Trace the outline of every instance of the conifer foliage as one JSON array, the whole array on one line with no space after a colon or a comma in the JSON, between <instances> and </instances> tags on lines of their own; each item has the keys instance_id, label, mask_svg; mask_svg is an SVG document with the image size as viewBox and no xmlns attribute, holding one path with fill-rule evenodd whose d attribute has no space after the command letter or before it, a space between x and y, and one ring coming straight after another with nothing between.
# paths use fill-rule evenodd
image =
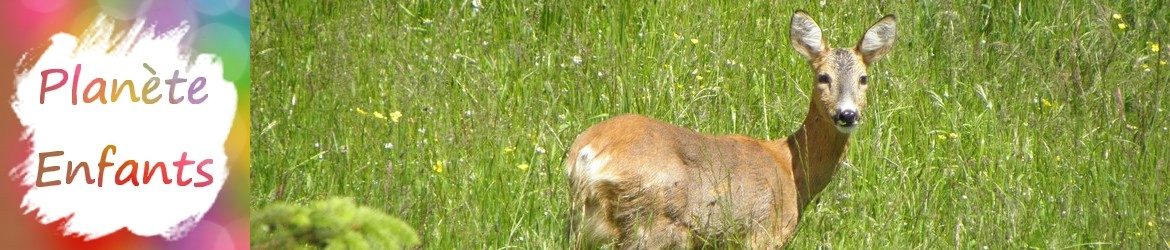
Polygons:
<instances>
[{"instance_id":1,"label":"conifer foliage","mask_svg":"<svg viewBox=\"0 0 1170 250\"><path fill-rule=\"evenodd\" d=\"M315 248L336 249L402 249L413 248L419 244L419 239L414 229L402 221L375 209L355 204L351 198L334 198L320 201L305 205L283 204L274 204L253 214L251 225L251 244L254 249L311 249Z\"/></svg>"}]
</instances>

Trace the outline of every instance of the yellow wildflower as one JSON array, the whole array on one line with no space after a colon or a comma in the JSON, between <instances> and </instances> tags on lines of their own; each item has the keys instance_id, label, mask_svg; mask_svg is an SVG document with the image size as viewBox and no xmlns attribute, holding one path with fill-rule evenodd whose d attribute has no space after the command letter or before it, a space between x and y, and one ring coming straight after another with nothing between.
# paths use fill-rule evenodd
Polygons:
<instances>
[{"instance_id":1,"label":"yellow wildflower","mask_svg":"<svg viewBox=\"0 0 1170 250\"><path fill-rule=\"evenodd\" d=\"M940 134L937 135L937 138L940 140L945 140L947 139L946 135L940 133Z\"/></svg>"},{"instance_id":2,"label":"yellow wildflower","mask_svg":"<svg viewBox=\"0 0 1170 250\"><path fill-rule=\"evenodd\" d=\"M1153 227L1155 226L1155 222L1152 220L1151 220L1147 222L1147 224L1149 227Z\"/></svg>"},{"instance_id":3,"label":"yellow wildflower","mask_svg":"<svg viewBox=\"0 0 1170 250\"><path fill-rule=\"evenodd\" d=\"M403 116L401 112L399 111L395 111L389 114L389 116L391 121L397 123L402 116Z\"/></svg>"},{"instance_id":4,"label":"yellow wildflower","mask_svg":"<svg viewBox=\"0 0 1170 250\"><path fill-rule=\"evenodd\" d=\"M529 165L525 163L523 163L518 165L517 164L517 168L519 168L521 170L527 170L529 167Z\"/></svg>"},{"instance_id":5,"label":"yellow wildflower","mask_svg":"<svg viewBox=\"0 0 1170 250\"><path fill-rule=\"evenodd\" d=\"M358 113L362 115L366 115L367 113L367 112L360 108L355 108L354 110Z\"/></svg>"},{"instance_id":6,"label":"yellow wildflower","mask_svg":"<svg viewBox=\"0 0 1170 250\"><path fill-rule=\"evenodd\" d=\"M699 75L696 75L696 80L702 80L704 79L703 76Z\"/></svg>"},{"instance_id":7,"label":"yellow wildflower","mask_svg":"<svg viewBox=\"0 0 1170 250\"><path fill-rule=\"evenodd\" d=\"M1118 13L1116 13L1112 15L1113 20L1114 19L1118 19L1119 21L1122 17L1122 15Z\"/></svg>"},{"instance_id":8,"label":"yellow wildflower","mask_svg":"<svg viewBox=\"0 0 1170 250\"><path fill-rule=\"evenodd\" d=\"M693 38L691 39L690 40L692 44L696 44L700 41L697 39Z\"/></svg>"},{"instance_id":9,"label":"yellow wildflower","mask_svg":"<svg viewBox=\"0 0 1170 250\"><path fill-rule=\"evenodd\" d=\"M433 171L437 173L442 173L444 170L444 165L443 161L435 161L435 163L432 167Z\"/></svg>"},{"instance_id":10,"label":"yellow wildflower","mask_svg":"<svg viewBox=\"0 0 1170 250\"><path fill-rule=\"evenodd\" d=\"M959 137L960 136L956 133L952 132L948 134L948 137L951 139L958 139Z\"/></svg>"},{"instance_id":11,"label":"yellow wildflower","mask_svg":"<svg viewBox=\"0 0 1170 250\"><path fill-rule=\"evenodd\" d=\"M1046 108L1052 108L1054 105L1048 100L1044 98L1041 99L1042 105Z\"/></svg>"},{"instance_id":12,"label":"yellow wildflower","mask_svg":"<svg viewBox=\"0 0 1170 250\"><path fill-rule=\"evenodd\" d=\"M682 39L682 36L677 33L673 33L674 40L675 39Z\"/></svg>"},{"instance_id":13,"label":"yellow wildflower","mask_svg":"<svg viewBox=\"0 0 1170 250\"><path fill-rule=\"evenodd\" d=\"M1160 45L1157 43L1149 43L1150 50L1153 52L1159 52L1160 50Z\"/></svg>"},{"instance_id":14,"label":"yellow wildflower","mask_svg":"<svg viewBox=\"0 0 1170 250\"><path fill-rule=\"evenodd\" d=\"M1125 23L1118 23L1117 26L1120 30L1124 30L1129 26Z\"/></svg>"},{"instance_id":15,"label":"yellow wildflower","mask_svg":"<svg viewBox=\"0 0 1170 250\"><path fill-rule=\"evenodd\" d=\"M1159 63L1159 65L1167 65L1167 61L1165 60L1160 60Z\"/></svg>"},{"instance_id":16,"label":"yellow wildflower","mask_svg":"<svg viewBox=\"0 0 1170 250\"><path fill-rule=\"evenodd\" d=\"M387 119L382 113L375 111L374 113L373 111L373 116L376 118L383 119Z\"/></svg>"}]
</instances>

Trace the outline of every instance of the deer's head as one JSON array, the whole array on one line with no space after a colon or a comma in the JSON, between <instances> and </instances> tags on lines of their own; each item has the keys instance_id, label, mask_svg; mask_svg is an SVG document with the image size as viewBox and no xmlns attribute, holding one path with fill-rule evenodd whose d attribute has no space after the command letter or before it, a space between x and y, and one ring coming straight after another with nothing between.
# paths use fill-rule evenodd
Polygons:
<instances>
[{"instance_id":1,"label":"deer's head","mask_svg":"<svg viewBox=\"0 0 1170 250\"><path fill-rule=\"evenodd\" d=\"M822 115L834 124L840 133L850 133L860 123L862 110L866 104L865 92L868 86L868 78L867 70L870 65L889 51L895 42L896 32L895 28L896 18L892 15L885 16L870 27L855 46L848 48L830 48L817 24L804 11L798 11L792 16L790 38L793 47L801 54L808 59L814 73L813 110L809 115Z\"/></svg>"}]
</instances>

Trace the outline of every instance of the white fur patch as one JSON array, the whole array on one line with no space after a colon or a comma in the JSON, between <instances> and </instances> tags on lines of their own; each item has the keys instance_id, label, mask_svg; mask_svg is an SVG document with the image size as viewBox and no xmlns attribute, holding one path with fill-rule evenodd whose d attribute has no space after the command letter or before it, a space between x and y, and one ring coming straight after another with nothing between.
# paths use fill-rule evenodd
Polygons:
<instances>
[{"instance_id":1,"label":"white fur patch","mask_svg":"<svg viewBox=\"0 0 1170 250\"><path fill-rule=\"evenodd\" d=\"M603 167L609 162L610 157L605 155L598 155L596 151L589 145L585 145L579 152L576 158L576 169L570 170L582 175L580 179L588 181L593 181L609 179L602 171Z\"/></svg>"},{"instance_id":2,"label":"white fur patch","mask_svg":"<svg viewBox=\"0 0 1170 250\"><path fill-rule=\"evenodd\" d=\"M845 98L843 97L844 98L839 98L838 105L838 110L842 111L847 110L859 111L859 109L857 105L852 101L852 97Z\"/></svg>"},{"instance_id":3,"label":"white fur patch","mask_svg":"<svg viewBox=\"0 0 1170 250\"><path fill-rule=\"evenodd\" d=\"M566 171L566 175L572 176L572 172L585 173L584 168L594 157L594 152L591 147L592 146L587 145L580 150L579 150L578 154L573 165L576 169L567 166Z\"/></svg>"}]
</instances>

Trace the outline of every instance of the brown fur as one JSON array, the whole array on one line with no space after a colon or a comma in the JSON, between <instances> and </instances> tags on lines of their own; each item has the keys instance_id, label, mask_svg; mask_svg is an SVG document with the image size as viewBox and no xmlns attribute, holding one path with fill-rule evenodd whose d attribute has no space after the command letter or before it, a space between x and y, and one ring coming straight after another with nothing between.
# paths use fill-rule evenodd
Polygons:
<instances>
[{"instance_id":1,"label":"brown fur","mask_svg":"<svg viewBox=\"0 0 1170 250\"><path fill-rule=\"evenodd\" d=\"M828 49L823 40L819 50L800 51L808 57L814 74L829 74L841 79L828 84L816 84L806 117L801 127L786 139L766 142L739 135L710 136L638 115L622 115L602 122L581 133L570 148L566 162L571 188L570 233L578 247L616 242L618 248L635 249L690 248L729 238L742 238L752 248L770 248L783 245L792 238L802 211L812 198L827 186L842 160L847 147L849 134L838 130L832 119L842 98L852 98L859 108L864 106L864 86L859 85L856 78L865 73L867 62L884 53L854 49ZM796 12L793 22L795 28L799 21L812 23L803 12ZM793 41L798 50L819 47L801 42L794 36ZM593 155L581 153L587 146ZM892 22L892 16L878 22Z\"/></svg>"}]
</instances>

